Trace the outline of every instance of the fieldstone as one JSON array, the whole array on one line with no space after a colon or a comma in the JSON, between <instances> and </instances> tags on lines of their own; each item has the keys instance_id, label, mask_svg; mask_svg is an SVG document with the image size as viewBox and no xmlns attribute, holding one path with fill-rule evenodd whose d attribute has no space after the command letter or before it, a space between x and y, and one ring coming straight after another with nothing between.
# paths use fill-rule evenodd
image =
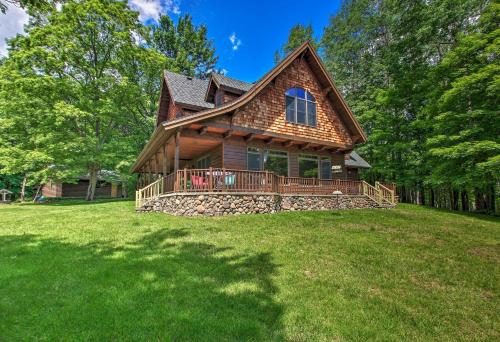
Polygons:
<instances>
[{"instance_id":1,"label":"fieldstone","mask_svg":"<svg viewBox=\"0 0 500 342\"><path fill-rule=\"evenodd\" d=\"M202 205L198 205L196 208L196 210L199 214L203 214L205 211L205 207Z\"/></svg>"}]
</instances>

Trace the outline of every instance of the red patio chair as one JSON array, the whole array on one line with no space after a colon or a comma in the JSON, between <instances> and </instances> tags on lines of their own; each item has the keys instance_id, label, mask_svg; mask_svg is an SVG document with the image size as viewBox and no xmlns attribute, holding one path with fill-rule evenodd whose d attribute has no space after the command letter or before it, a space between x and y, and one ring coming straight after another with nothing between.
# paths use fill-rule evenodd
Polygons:
<instances>
[{"instance_id":1,"label":"red patio chair","mask_svg":"<svg viewBox=\"0 0 500 342\"><path fill-rule=\"evenodd\" d=\"M208 182L204 177L198 176L191 176L191 180L193 188L203 188L208 186Z\"/></svg>"}]
</instances>

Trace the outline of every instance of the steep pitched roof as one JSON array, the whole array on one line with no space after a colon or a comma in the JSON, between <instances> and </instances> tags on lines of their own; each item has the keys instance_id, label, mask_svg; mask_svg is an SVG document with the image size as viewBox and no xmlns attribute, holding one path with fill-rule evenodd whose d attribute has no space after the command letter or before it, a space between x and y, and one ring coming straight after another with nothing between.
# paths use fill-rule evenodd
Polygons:
<instances>
[{"instance_id":1,"label":"steep pitched roof","mask_svg":"<svg viewBox=\"0 0 500 342\"><path fill-rule=\"evenodd\" d=\"M226 103L221 106L201 111L190 115L184 116L162 123L166 130L184 126L193 123L197 121L215 117L235 110L249 102L275 78L280 73L293 62L296 58L301 56L309 60L314 71L323 84L326 95L338 106L340 114L347 127L358 142L366 142L366 136L362 128L355 118L352 112L334 84L329 74L326 70L321 60L312 47L309 42L305 42L267 73L246 92L241 96L233 101Z\"/></svg>"},{"instance_id":2,"label":"steep pitched roof","mask_svg":"<svg viewBox=\"0 0 500 342\"><path fill-rule=\"evenodd\" d=\"M169 71L164 71L164 78L170 92L174 102L197 107L208 109L214 108L214 104L205 101L205 92L208 86L208 80L204 80L179 74Z\"/></svg>"},{"instance_id":3,"label":"steep pitched roof","mask_svg":"<svg viewBox=\"0 0 500 342\"><path fill-rule=\"evenodd\" d=\"M305 58L311 63L311 67L318 77L321 82L323 87L323 91L337 107L340 115L343 121L351 132L354 142L366 142L367 138L363 130L345 101L334 84L332 79L316 52L309 42L305 42L299 47L285 58L266 74L257 82L253 84L243 95L232 101L225 103L218 107L214 107L211 103L211 107L189 115L187 115L164 122L157 126L151 138L140 154L132 167L132 171L136 170L150 152L152 146L156 146L160 140L165 138L164 134L168 131L172 133L174 129L184 127L202 120L213 118L234 111L248 103L258 94L297 58ZM203 102L199 101L206 104L207 102L203 98Z\"/></svg>"},{"instance_id":4,"label":"steep pitched roof","mask_svg":"<svg viewBox=\"0 0 500 342\"><path fill-rule=\"evenodd\" d=\"M364 160L361 156L354 151L353 150L350 154L350 158L347 160L345 162L346 167L355 168L371 168L371 165Z\"/></svg>"}]
</instances>

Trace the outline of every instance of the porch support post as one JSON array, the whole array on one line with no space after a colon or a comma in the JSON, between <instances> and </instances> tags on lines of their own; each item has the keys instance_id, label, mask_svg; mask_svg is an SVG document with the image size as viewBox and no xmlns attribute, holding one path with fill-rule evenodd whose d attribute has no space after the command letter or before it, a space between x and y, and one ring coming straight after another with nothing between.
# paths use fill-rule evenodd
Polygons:
<instances>
[{"instance_id":1,"label":"porch support post","mask_svg":"<svg viewBox=\"0 0 500 342\"><path fill-rule=\"evenodd\" d=\"M182 132L178 131L177 130L175 137L175 146L174 165L174 171L176 172L179 168L179 152L180 134Z\"/></svg>"},{"instance_id":2,"label":"porch support post","mask_svg":"<svg viewBox=\"0 0 500 342\"><path fill-rule=\"evenodd\" d=\"M155 152L154 159L155 176L154 174L155 181L158 178L159 174L159 167L158 152Z\"/></svg>"},{"instance_id":3,"label":"porch support post","mask_svg":"<svg viewBox=\"0 0 500 342\"><path fill-rule=\"evenodd\" d=\"M163 176L167 176L168 172L167 155L167 149L168 143L166 143L164 147L163 145L162 151L163 163Z\"/></svg>"}]
</instances>

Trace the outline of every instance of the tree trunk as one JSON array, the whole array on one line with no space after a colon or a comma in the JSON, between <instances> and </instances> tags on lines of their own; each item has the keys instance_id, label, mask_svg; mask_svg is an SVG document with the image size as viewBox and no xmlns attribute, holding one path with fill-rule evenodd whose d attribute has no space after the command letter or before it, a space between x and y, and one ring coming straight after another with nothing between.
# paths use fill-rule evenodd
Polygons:
<instances>
[{"instance_id":1,"label":"tree trunk","mask_svg":"<svg viewBox=\"0 0 500 342\"><path fill-rule=\"evenodd\" d=\"M87 191L86 199L87 201L91 201L95 199L95 192L97 181L98 172L98 168L94 166L90 168L89 175L89 185Z\"/></svg>"},{"instance_id":2,"label":"tree trunk","mask_svg":"<svg viewBox=\"0 0 500 342\"><path fill-rule=\"evenodd\" d=\"M458 210L458 199L459 195L458 191L454 190L451 190L451 209L454 210Z\"/></svg>"},{"instance_id":3,"label":"tree trunk","mask_svg":"<svg viewBox=\"0 0 500 342\"><path fill-rule=\"evenodd\" d=\"M469 202L467 192L467 190L462 190L461 193L461 201L462 211L469 211Z\"/></svg>"},{"instance_id":4,"label":"tree trunk","mask_svg":"<svg viewBox=\"0 0 500 342\"><path fill-rule=\"evenodd\" d=\"M40 191L42 187L42 186L40 183L39 185L36 192L35 196L33 198L33 203L35 203L39 195Z\"/></svg>"},{"instance_id":5,"label":"tree trunk","mask_svg":"<svg viewBox=\"0 0 500 342\"><path fill-rule=\"evenodd\" d=\"M429 205L432 207L435 207L435 198L434 189L432 188L430 188L430 201Z\"/></svg>"},{"instance_id":6,"label":"tree trunk","mask_svg":"<svg viewBox=\"0 0 500 342\"><path fill-rule=\"evenodd\" d=\"M421 186L419 194L419 201L421 205L425 205L425 187L423 186Z\"/></svg>"},{"instance_id":7,"label":"tree trunk","mask_svg":"<svg viewBox=\"0 0 500 342\"><path fill-rule=\"evenodd\" d=\"M25 192L27 180L27 176L25 175L24 175L21 187L20 196L20 201L23 202L25 201Z\"/></svg>"},{"instance_id":8,"label":"tree trunk","mask_svg":"<svg viewBox=\"0 0 500 342\"><path fill-rule=\"evenodd\" d=\"M126 182L122 182L121 189L122 194L122 198L126 198L128 197L127 190L127 184Z\"/></svg>"},{"instance_id":9,"label":"tree trunk","mask_svg":"<svg viewBox=\"0 0 500 342\"><path fill-rule=\"evenodd\" d=\"M475 199L475 210L478 211L482 211L484 208L484 201L483 196L481 192L478 188L476 188L474 193Z\"/></svg>"}]
</instances>

